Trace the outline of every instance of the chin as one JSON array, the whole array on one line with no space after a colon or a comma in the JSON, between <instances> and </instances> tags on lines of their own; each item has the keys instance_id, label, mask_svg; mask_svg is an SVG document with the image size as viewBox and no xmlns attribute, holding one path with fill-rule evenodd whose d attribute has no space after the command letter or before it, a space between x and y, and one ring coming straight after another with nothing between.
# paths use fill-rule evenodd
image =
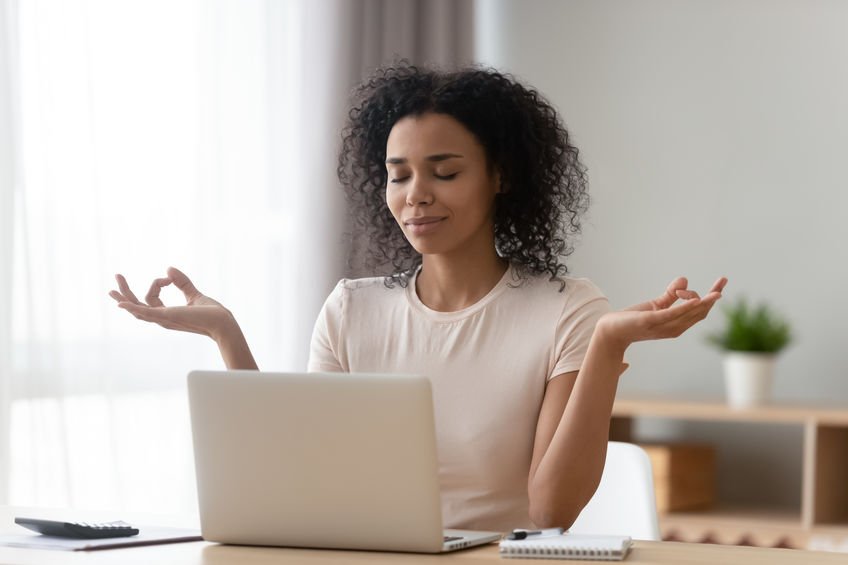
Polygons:
<instances>
[{"instance_id":1,"label":"chin","mask_svg":"<svg viewBox=\"0 0 848 565\"><path fill-rule=\"evenodd\" d=\"M417 253L424 255L435 255L440 254L445 252L443 246L434 245L430 243L426 243L414 242L410 241L410 243Z\"/></svg>"},{"instance_id":2,"label":"chin","mask_svg":"<svg viewBox=\"0 0 848 565\"><path fill-rule=\"evenodd\" d=\"M405 235L407 240L416 252L422 255L443 255L453 253L467 244L467 240L450 237L444 237L449 234L430 234L425 236Z\"/></svg>"},{"instance_id":3,"label":"chin","mask_svg":"<svg viewBox=\"0 0 848 565\"><path fill-rule=\"evenodd\" d=\"M452 246L447 245L443 242L439 242L436 238L418 237L407 237L407 240L416 252L422 255L436 255L446 253L451 250Z\"/></svg>"}]
</instances>

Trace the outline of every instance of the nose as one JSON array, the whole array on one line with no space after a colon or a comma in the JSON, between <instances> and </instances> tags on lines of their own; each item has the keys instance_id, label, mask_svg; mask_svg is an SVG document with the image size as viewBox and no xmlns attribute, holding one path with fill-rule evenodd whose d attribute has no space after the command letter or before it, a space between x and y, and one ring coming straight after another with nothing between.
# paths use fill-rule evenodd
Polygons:
<instances>
[{"instance_id":1,"label":"nose","mask_svg":"<svg viewBox=\"0 0 848 565\"><path fill-rule=\"evenodd\" d=\"M408 191L406 197L406 203L408 206L427 205L432 204L433 200L433 195L428 182L422 179L420 175L416 175L408 182Z\"/></svg>"}]
</instances>

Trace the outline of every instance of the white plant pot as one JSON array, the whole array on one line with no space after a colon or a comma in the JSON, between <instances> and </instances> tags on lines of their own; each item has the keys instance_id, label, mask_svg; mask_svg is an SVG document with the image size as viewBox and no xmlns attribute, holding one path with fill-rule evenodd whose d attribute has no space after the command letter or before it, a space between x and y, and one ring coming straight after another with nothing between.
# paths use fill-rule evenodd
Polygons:
<instances>
[{"instance_id":1,"label":"white plant pot","mask_svg":"<svg viewBox=\"0 0 848 565\"><path fill-rule=\"evenodd\" d=\"M770 402L776 355L765 353L727 352L724 359L724 370L728 404L735 408L746 408L764 405Z\"/></svg>"}]
</instances>

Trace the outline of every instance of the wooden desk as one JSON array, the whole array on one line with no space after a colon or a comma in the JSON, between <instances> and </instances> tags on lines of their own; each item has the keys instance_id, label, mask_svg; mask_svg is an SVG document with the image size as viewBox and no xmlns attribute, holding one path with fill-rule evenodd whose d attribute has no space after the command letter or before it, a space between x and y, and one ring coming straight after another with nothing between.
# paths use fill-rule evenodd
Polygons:
<instances>
[{"instance_id":1,"label":"wooden desk","mask_svg":"<svg viewBox=\"0 0 848 565\"><path fill-rule=\"evenodd\" d=\"M555 560L502 560L499 556L496 544L442 555L426 555L389 553L230 546L195 542L191 543L88 552L70 552L0 548L0 563L22 565L114 564L223 565L284 565L293 564L338 565L385 564L408 565L422 564L459 565L477 563L555 563ZM736 565L792 565L846 564L846 554L805 551L666 542L637 541L624 563L632 565ZM576 561L559 561L563 563L579 563Z\"/></svg>"},{"instance_id":2,"label":"wooden desk","mask_svg":"<svg viewBox=\"0 0 848 565\"><path fill-rule=\"evenodd\" d=\"M500 559L496 544L440 555L433 555L235 546L220 545L204 542L192 542L154 546L82 552L24 549L0 547L0 565L99 565L110 564L133 565L272 565L303 564L328 565L395 564L399 565L432 564L444 565L482 563L579 563L575 561ZM632 565L722 565L846 564L846 554L834 553L667 542L637 541L625 562ZM14 516L26 516L87 521L115 519L114 514L0 507L0 533L22 533L20 527L14 524ZM158 525L196 527L192 519L160 519L156 521ZM149 517L122 515L121 518L140 524L151 524Z\"/></svg>"}]
</instances>

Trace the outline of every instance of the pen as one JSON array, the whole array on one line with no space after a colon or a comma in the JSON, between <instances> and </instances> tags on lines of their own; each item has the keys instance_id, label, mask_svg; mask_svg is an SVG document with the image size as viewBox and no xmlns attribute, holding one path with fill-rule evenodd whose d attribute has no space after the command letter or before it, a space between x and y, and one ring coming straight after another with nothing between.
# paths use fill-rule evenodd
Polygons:
<instances>
[{"instance_id":1,"label":"pen","mask_svg":"<svg viewBox=\"0 0 848 565\"><path fill-rule=\"evenodd\" d=\"M564 533L564 529L559 527L555 528L538 530L515 530L507 536L507 539L512 540L521 540L530 537L544 537L560 535Z\"/></svg>"}]
</instances>

